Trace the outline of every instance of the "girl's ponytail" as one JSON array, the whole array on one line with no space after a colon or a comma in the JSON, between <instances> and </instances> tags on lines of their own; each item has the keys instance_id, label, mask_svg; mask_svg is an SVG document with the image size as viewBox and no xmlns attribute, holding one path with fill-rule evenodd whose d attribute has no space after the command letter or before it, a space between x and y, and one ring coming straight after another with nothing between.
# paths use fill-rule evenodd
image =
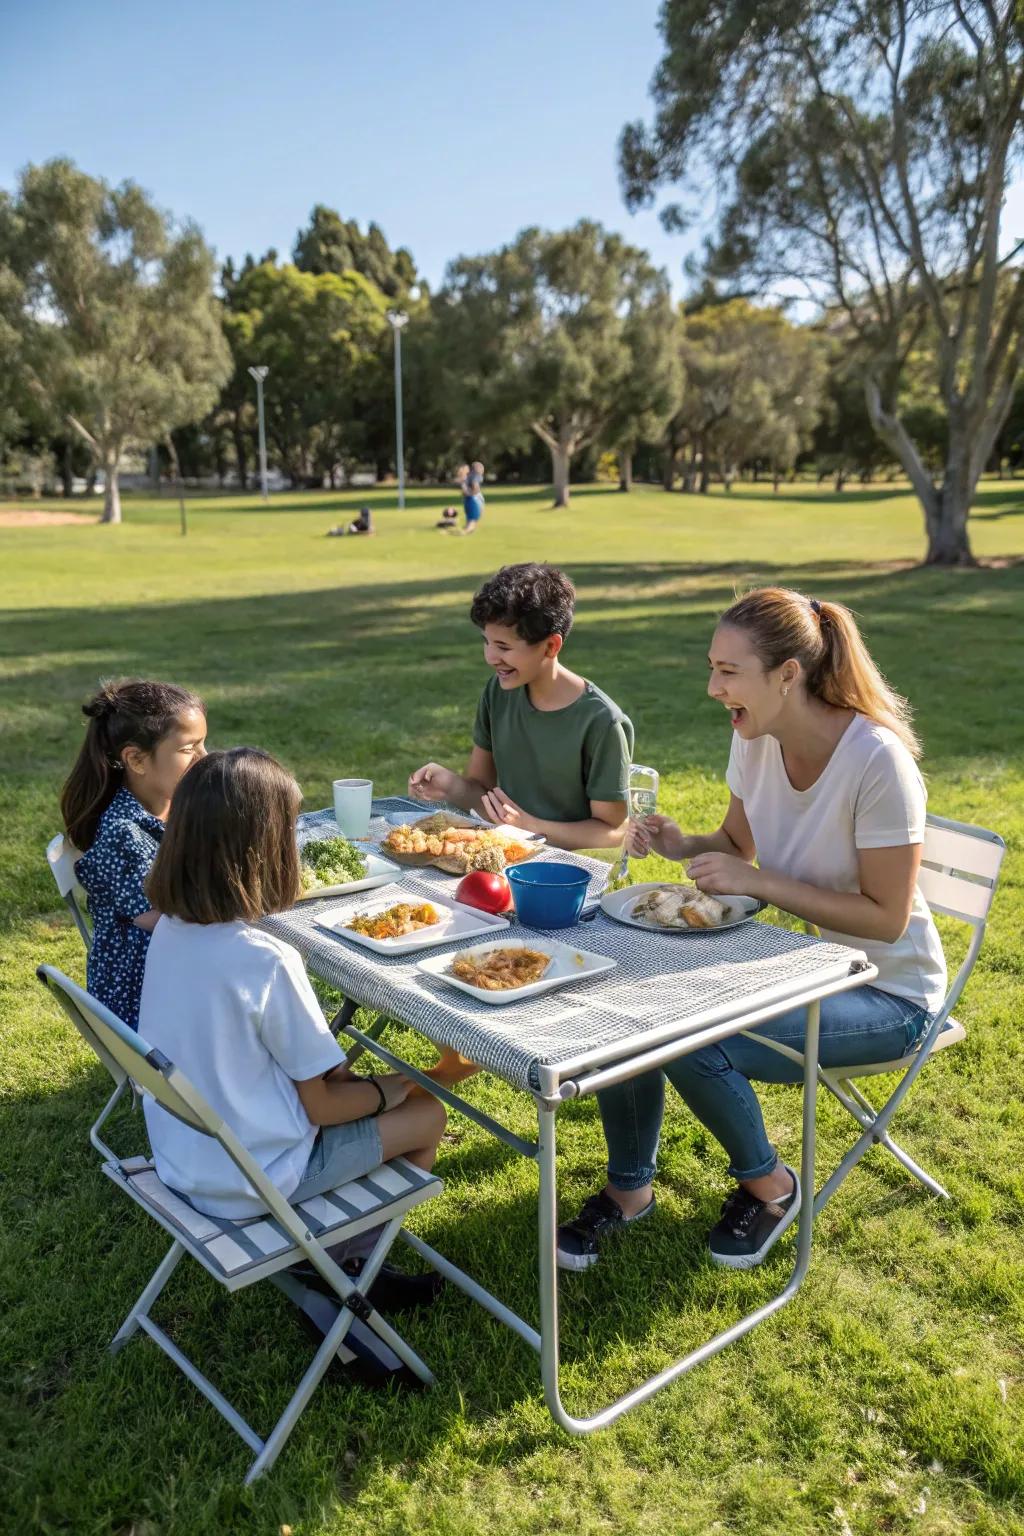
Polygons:
<instances>
[{"instance_id":1,"label":"girl's ponytail","mask_svg":"<svg viewBox=\"0 0 1024 1536\"><path fill-rule=\"evenodd\" d=\"M105 682L81 708L88 722L86 737L61 794L61 808L67 839L79 851L86 851L93 843L101 815L109 805L123 781L122 749L131 744L149 753L169 732L180 717L193 709L205 713L202 701L194 693L176 685L133 679Z\"/></svg>"},{"instance_id":2,"label":"girl's ponytail","mask_svg":"<svg viewBox=\"0 0 1024 1536\"><path fill-rule=\"evenodd\" d=\"M804 670L808 694L834 707L853 710L892 731L916 759L922 748L911 723L912 712L907 700L890 687L867 649L852 612L842 604L817 600L787 589L765 587L744 595L721 616L720 623L748 631L765 670L774 670L790 658L798 660Z\"/></svg>"}]
</instances>

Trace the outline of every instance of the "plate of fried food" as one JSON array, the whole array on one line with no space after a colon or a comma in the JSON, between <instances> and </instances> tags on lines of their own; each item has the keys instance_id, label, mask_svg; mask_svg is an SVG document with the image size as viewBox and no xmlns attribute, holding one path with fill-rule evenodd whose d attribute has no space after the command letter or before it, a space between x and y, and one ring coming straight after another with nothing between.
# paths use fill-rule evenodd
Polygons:
<instances>
[{"instance_id":1,"label":"plate of fried food","mask_svg":"<svg viewBox=\"0 0 1024 1536\"><path fill-rule=\"evenodd\" d=\"M600 902L602 910L617 921L651 931L692 936L735 926L750 921L763 906L761 902L746 896L710 896L692 885L656 883L634 885L602 896Z\"/></svg>"},{"instance_id":2,"label":"plate of fried food","mask_svg":"<svg viewBox=\"0 0 1024 1536\"><path fill-rule=\"evenodd\" d=\"M349 940L383 954L400 955L465 938L478 938L496 929L506 929L509 925L506 919L432 897L426 900L396 888L353 910L315 919L317 926L334 936Z\"/></svg>"},{"instance_id":3,"label":"plate of fried food","mask_svg":"<svg viewBox=\"0 0 1024 1536\"><path fill-rule=\"evenodd\" d=\"M392 881L399 873L396 865L374 853L363 851L346 838L337 836L324 838L308 838L300 850L300 875L302 886L298 901L317 900L374 888Z\"/></svg>"},{"instance_id":4,"label":"plate of fried food","mask_svg":"<svg viewBox=\"0 0 1024 1536\"><path fill-rule=\"evenodd\" d=\"M521 943L495 943L490 940L450 955L434 956L418 962L417 969L450 986L469 994L490 1005L505 1005L601 974L616 967L615 959L556 941L532 941L528 946Z\"/></svg>"},{"instance_id":5,"label":"plate of fried food","mask_svg":"<svg viewBox=\"0 0 1024 1536\"><path fill-rule=\"evenodd\" d=\"M380 843L382 854L398 863L422 867L430 865L453 875L463 876L476 868L500 874L507 867L533 857L544 847L545 839L446 812L436 812L428 816L393 826Z\"/></svg>"}]
</instances>

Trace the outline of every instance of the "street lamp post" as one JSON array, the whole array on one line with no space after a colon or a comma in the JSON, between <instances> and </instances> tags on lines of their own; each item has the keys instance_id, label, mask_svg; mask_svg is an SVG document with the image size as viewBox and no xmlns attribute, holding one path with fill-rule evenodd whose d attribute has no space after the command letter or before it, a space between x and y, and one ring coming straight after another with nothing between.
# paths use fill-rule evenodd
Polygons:
<instances>
[{"instance_id":1,"label":"street lamp post","mask_svg":"<svg viewBox=\"0 0 1024 1536\"><path fill-rule=\"evenodd\" d=\"M404 509L404 464L402 396L401 349L401 329L408 323L409 315L401 311L388 311L387 318L392 327L394 335L395 403L396 433L396 463L398 482L398 507Z\"/></svg>"},{"instance_id":2,"label":"street lamp post","mask_svg":"<svg viewBox=\"0 0 1024 1536\"><path fill-rule=\"evenodd\" d=\"M268 366L250 366L248 372L256 382L257 390L259 450L261 493L263 502L268 501L267 468L263 386L269 371Z\"/></svg>"}]
</instances>

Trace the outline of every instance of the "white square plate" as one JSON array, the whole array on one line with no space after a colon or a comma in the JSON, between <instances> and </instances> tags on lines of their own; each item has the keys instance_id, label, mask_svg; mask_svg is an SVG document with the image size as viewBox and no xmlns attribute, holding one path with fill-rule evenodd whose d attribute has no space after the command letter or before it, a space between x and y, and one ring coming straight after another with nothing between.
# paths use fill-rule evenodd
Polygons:
<instances>
[{"instance_id":1,"label":"white square plate","mask_svg":"<svg viewBox=\"0 0 1024 1536\"><path fill-rule=\"evenodd\" d=\"M428 897L403 893L393 893L369 902L354 911L315 919L316 925L335 936L356 943L381 954L400 955L448 943L461 938L480 938L489 932L509 928L508 920L439 899L432 894ZM418 902L425 900L438 911L439 922L399 938L377 939L351 929L347 926L354 917L375 915L402 901Z\"/></svg>"},{"instance_id":2,"label":"white square plate","mask_svg":"<svg viewBox=\"0 0 1024 1536\"><path fill-rule=\"evenodd\" d=\"M595 976L616 968L617 963L614 959L561 942L549 940L533 940L526 941L489 941L458 951L456 955L435 956L418 962L417 969L490 1005L499 1006L521 1001L572 983ZM498 948L525 948L550 955L551 962L545 974L537 981L517 988L500 991L492 991L477 987L451 974L450 966L456 958L490 952Z\"/></svg>"},{"instance_id":3,"label":"white square plate","mask_svg":"<svg viewBox=\"0 0 1024 1536\"><path fill-rule=\"evenodd\" d=\"M366 876L344 883L315 889L304 893L298 897L298 902L313 901L353 893L366 889L373 889L402 876L399 867L376 853L365 851L364 855L367 862Z\"/></svg>"},{"instance_id":4,"label":"white square plate","mask_svg":"<svg viewBox=\"0 0 1024 1536\"><path fill-rule=\"evenodd\" d=\"M765 905L754 898L743 896L728 896L716 897L728 909L722 922L713 928L688 927L680 928L668 927L632 916L632 908L640 897L651 891L674 888L673 882L660 881L638 884L613 892L602 895L599 905L606 914L619 922L658 934L689 937L710 934L750 921Z\"/></svg>"}]
</instances>

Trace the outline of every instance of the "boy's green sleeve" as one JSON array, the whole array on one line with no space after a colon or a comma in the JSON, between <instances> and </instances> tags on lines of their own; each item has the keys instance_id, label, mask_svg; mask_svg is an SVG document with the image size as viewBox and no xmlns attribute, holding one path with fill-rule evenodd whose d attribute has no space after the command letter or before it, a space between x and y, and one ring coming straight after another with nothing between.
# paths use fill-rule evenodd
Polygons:
<instances>
[{"instance_id":1,"label":"boy's green sleeve","mask_svg":"<svg viewBox=\"0 0 1024 1536\"><path fill-rule=\"evenodd\" d=\"M632 727L624 717L621 721L608 722L592 746L586 773L586 797L592 801L627 801L632 747Z\"/></svg>"},{"instance_id":2,"label":"boy's green sleeve","mask_svg":"<svg viewBox=\"0 0 1024 1536\"><path fill-rule=\"evenodd\" d=\"M474 744L481 749L489 752L493 751L491 728L489 699L486 687L480 697L477 708L472 737Z\"/></svg>"}]
</instances>

